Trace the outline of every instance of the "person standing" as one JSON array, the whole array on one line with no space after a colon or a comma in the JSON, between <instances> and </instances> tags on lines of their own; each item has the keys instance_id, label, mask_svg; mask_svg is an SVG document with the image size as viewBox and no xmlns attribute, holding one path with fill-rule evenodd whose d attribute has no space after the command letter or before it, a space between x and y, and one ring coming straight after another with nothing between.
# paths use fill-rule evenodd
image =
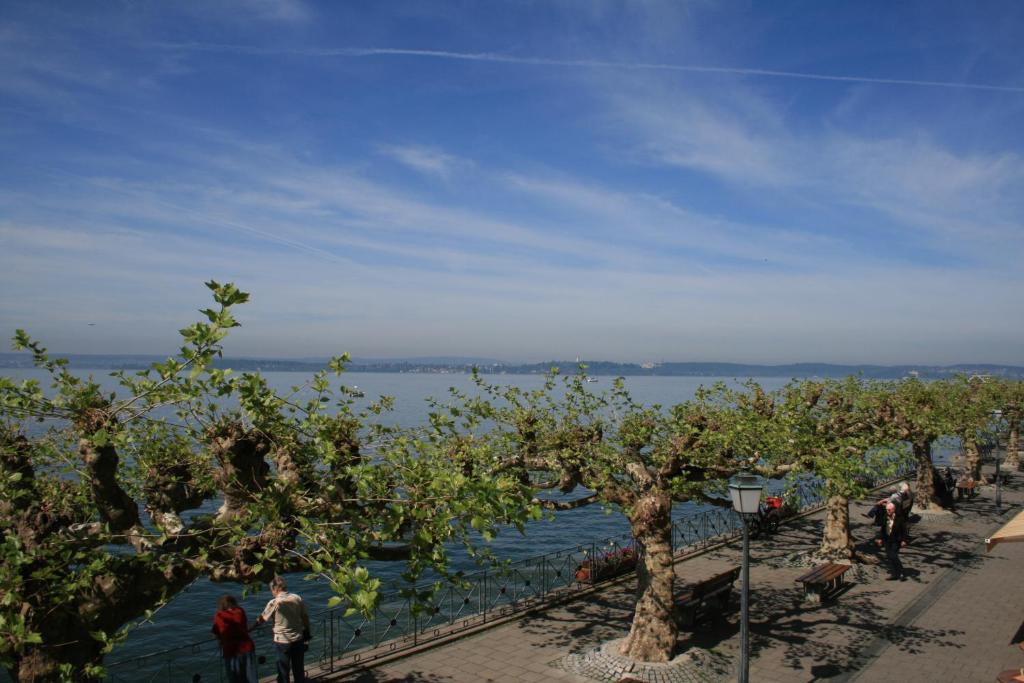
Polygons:
<instances>
[{"instance_id":1,"label":"person standing","mask_svg":"<svg viewBox=\"0 0 1024 683\"><path fill-rule=\"evenodd\" d=\"M884 547L890 568L890 575L887 580L905 580L904 569L899 557L900 550L905 541L905 527L903 518L897 511L896 505L890 502L886 504L886 517L881 527L877 544Z\"/></svg>"},{"instance_id":2,"label":"person standing","mask_svg":"<svg viewBox=\"0 0 1024 683\"><path fill-rule=\"evenodd\" d=\"M910 543L911 539L911 531L912 523L910 519L914 502L914 495L908 482L902 482L899 489L900 499L899 507L896 514L902 518L904 525L904 543Z\"/></svg>"},{"instance_id":3,"label":"person standing","mask_svg":"<svg viewBox=\"0 0 1024 683\"><path fill-rule=\"evenodd\" d=\"M258 683L255 658L255 647L248 631L248 623L246 615L233 596L223 595L218 602L218 609L213 618L212 632L220 644L227 674L227 683Z\"/></svg>"},{"instance_id":4,"label":"person standing","mask_svg":"<svg viewBox=\"0 0 1024 683\"><path fill-rule=\"evenodd\" d=\"M277 655L277 683L289 683L289 672L293 676L295 683L305 683L304 658L306 643L310 638L310 622L307 609L302 598L298 595L287 591L286 581L277 575L270 581L270 589L273 597L256 621L256 626L273 619L273 638Z\"/></svg>"},{"instance_id":5,"label":"person standing","mask_svg":"<svg viewBox=\"0 0 1024 683\"><path fill-rule=\"evenodd\" d=\"M955 496L954 497L956 480L950 467L946 466L943 471L940 480L943 491L940 497L943 506L953 511L956 509Z\"/></svg>"}]
</instances>

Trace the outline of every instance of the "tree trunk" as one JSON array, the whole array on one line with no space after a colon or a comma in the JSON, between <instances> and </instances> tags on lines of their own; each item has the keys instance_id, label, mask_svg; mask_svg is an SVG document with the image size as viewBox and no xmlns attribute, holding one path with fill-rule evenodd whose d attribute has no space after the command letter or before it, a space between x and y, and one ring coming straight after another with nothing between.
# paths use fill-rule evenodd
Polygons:
<instances>
[{"instance_id":1,"label":"tree trunk","mask_svg":"<svg viewBox=\"0 0 1024 683\"><path fill-rule=\"evenodd\" d=\"M633 508L630 520L634 536L642 545L642 554L637 569L638 584L636 605L631 629L621 648L621 654L640 661L651 662L667 662L672 658L678 633L673 606L674 567L672 561L671 536L671 514L672 502L670 496L660 493L642 496Z\"/></svg>"},{"instance_id":2,"label":"tree trunk","mask_svg":"<svg viewBox=\"0 0 1024 683\"><path fill-rule=\"evenodd\" d=\"M92 635L98 630L112 635L125 624L143 615L147 610L160 606L167 597L178 593L195 579L198 572L186 563L161 565L138 559L120 564L113 571L91 577L91 585L58 606L49 609L47 604L35 606L29 611L29 626L40 634L43 643L29 645L17 658L12 678L19 683L66 680L60 673L61 666L71 667L73 681L90 681L95 679L85 675L86 667L103 664L103 643Z\"/></svg>"},{"instance_id":3,"label":"tree trunk","mask_svg":"<svg viewBox=\"0 0 1024 683\"><path fill-rule=\"evenodd\" d=\"M917 464L917 473L915 498L914 503L921 508L936 510L941 509L941 504L937 497L934 482L934 468L931 457L932 439L912 442L913 453Z\"/></svg>"},{"instance_id":4,"label":"tree trunk","mask_svg":"<svg viewBox=\"0 0 1024 683\"><path fill-rule=\"evenodd\" d=\"M270 473L270 469L264 458L271 448L271 442L256 429L247 430L242 424L228 421L210 428L207 434L211 451L221 467L214 472L214 478L225 497L217 515L218 521L228 521L244 514L252 497L267 487Z\"/></svg>"},{"instance_id":5,"label":"tree trunk","mask_svg":"<svg viewBox=\"0 0 1024 683\"><path fill-rule=\"evenodd\" d=\"M124 491L117 479L119 464L119 457L114 447L110 445L96 447L90 439L82 438L79 443L79 451L87 468L89 484L102 521L110 526L113 532L123 532L139 525L138 506L128 493Z\"/></svg>"},{"instance_id":6,"label":"tree trunk","mask_svg":"<svg viewBox=\"0 0 1024 683\"><path fill-rule=\"evenodd\" d=\"M970 478L977 482L981 482L981 456L975 439L967 437L963 438L963 444L966 460L967 473Z\"/></svg>"},{"instance_id":7,"label":"tree trunk","mask_svg":"<svg viewBox=\"0 0 1024 683\"><path fill-rule=\"evenodd\" d=\"M71 665L73 673L73 681L89 681L98 679L86 677L83 672L87 666L100 664L103 658L102 645L91 637L85 624L70 610L60 610L51 615L51 619L42 629L43 644L26 648L26 652L17 658L16 668L9 670L11 678L19 683L40 683L48 681L67 680L61 676L61 666Z\"/></svg>"},{"instance_id":8,"label":"tree trunk","mask_svg":"<svg viewBox=\"0 0 1024 683\"><path fill-rule=\"evenodd\" d=\"M1011 424L1009 434L1005 464L1006 470L1012 472L1018 470L1020 466L1019 453L1018 449L1020 444L1019 437L1019 429L1017 424Z\"/></svg>"},{"instance_id":9,"label":"tree trunk","mask_svg":"<svg viewBox=\"0 0 1024 683\"><path fill-rule=\"evenodd\" d=\"M854 546L851 539L849 524L849 497L842 495L833 495L828 498L826 504L826 518L822 542L819 553L831 559L852 559L854 552Z\"/></svg>"}]
</instances>

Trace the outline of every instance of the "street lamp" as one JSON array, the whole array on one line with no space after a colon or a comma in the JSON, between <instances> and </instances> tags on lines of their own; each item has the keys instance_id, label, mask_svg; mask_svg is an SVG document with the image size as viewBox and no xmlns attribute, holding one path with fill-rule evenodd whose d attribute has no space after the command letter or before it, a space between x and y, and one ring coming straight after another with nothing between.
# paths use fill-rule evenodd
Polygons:
<instances>
[{"instance_id":1,"label":"street lamp","mask_svg":"<svg viewBox=\"0 0 1024 683\"><path fill-rule=\"evenodd\" d=\"M995 459L996 499L995 500L997 509L1001 509L1001 480L1000 467L1001 463L1000 452L1000 441L1002 414L1001 410L996 409L991 411L991 415L996 424L995 427L996 432L994 453Z\"/></svg>"},{"instance_id":2,"label":"street lamp","mask_svg":"<svg viewBox=\"0 0 1024 683\"><path fill-rule=\"evenodd\" d=\"M734 510L741 515L743 523L742 586L741 599L741 647L738 683L749 683L749 660L748 655L749 629L748 606L749 584L749 516L758 513L763 485L763 478L747 473L740 473L729 480L729 488Z\"/></svg>"}]
</instances>

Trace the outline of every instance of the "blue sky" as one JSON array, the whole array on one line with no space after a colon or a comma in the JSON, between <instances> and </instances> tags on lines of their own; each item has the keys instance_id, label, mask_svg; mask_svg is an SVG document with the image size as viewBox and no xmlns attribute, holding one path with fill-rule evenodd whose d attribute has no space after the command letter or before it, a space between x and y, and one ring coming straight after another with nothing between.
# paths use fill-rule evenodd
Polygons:
<instances>
[{"instance_id":1,"label":"blue sky","mask_svg":"<svg viewBox=\"0 0 1024 683\"><path fill-rule=\"evenodd\" d=\"M55 351L91 353L173 352L177 333L207 301L203 280L233 281L254 295L226 349L229 356L317 356L349 351L358 356L468 355L530 360L576 357L631 361L1024 363L1024 5L1019 2L603 2L303 2L299 0L61 3L6 1L0 14L0 334L24 327Z\"/></svg>"}]
</instances>

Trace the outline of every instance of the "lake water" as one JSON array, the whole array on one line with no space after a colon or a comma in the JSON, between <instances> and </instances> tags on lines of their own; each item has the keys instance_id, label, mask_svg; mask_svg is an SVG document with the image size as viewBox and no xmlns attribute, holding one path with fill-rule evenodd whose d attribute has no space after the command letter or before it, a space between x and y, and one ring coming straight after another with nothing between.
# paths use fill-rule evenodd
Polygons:
<instances>
[{"instance_id":1,"label":"lake water","mask_svg":"<svg viewBox=\"0 0 1024 683\"><path fill-rule=\"evenodd\" d=\"M107 658L113 661L206 639L218 596L228 592L241 598L240 586L199 580L162 609L151 620L132 631L126 643ZM500 558L521 559L612 536L628 537L628 524L620 513L607 514L599 505L556 513L555 520L531 523L524 537L514 531L500 534L491 546ZM422 424L430 410L425 399L431 396L443 400L450 386L471 393L475 388L468 375L347 373L340 380L348 386L357 385L366 395L358 403L367 403L382 394L395 397L395 410L382 421L404 425ZM652 377L629 377L626 384L636 401L647 404L671 405L691 398L700 385L709 385L719 379L735 385L732 378ZM313 612L324 609L331 594L327 586L316 582L305 582L299 574L290 578L291 588L303 595ZM271 386L283 391L306 380L306 376L299 373L264 372ZM490 382L516 385L527 389L542 386L543 377L531 375L488 376ZM372 563L372 570L385 581L396 580L400 571L399 563ZM239 600L252 619L260 612L268 597L264 593ZM35 370L10 369L2 372L9 377L43 379L45 375ZM701 508L692 504L676 505L674 517L693 514ZM777 377L758 380L768 390L781 387L786 381ZM937 460L944 461L956 446L950 442L937 449ZM470 571L477 567L456 552L455 567ZM587 386L596 392L610 388L611 378L601 377L597 383ZM117 384L101 373L95 373L96 378L109 393Z\"/></svg>"}]
</instances>

